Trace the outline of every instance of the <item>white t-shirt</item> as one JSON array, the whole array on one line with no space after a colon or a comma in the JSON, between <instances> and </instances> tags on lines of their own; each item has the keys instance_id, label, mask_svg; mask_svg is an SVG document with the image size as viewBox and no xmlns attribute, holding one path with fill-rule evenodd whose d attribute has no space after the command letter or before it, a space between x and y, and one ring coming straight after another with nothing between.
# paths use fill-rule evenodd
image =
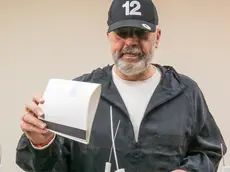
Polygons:
<instances>
[{"instance_id":1,"label":"white t-shirt","mask_svg":"<svg viewBox=\"0 0 230 172\"><path fill-rule=\"evenodd\" d=\"M152 95L160 81L161 77L161 73L157 67L154 74L152 77L142 81L129 81L121 79L116 73L115 74L114 68L112 73L113 75L113 80L125 104L129 114L133 127L136 141L138 141L139 130L141 122L148 104Z\"/></svg>"}]
</instances>

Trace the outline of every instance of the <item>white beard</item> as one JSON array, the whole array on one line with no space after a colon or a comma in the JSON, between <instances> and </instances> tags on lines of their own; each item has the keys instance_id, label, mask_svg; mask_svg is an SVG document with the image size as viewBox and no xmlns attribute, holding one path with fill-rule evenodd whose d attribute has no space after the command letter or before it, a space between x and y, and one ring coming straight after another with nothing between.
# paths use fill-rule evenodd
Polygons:
<instances>
[{"instance_id":1,"label":"white beard","mask_svg":"<svg viewBox=\"0 0 230 172\"><path fill-rule=\"evenodd\" d=\"M154 55L155 49L153 49L151 54L143 55L145 56L140 57L138 62L134 63L129 63L129 62L124 60L120 57L120 53L114 53L113 55L113 59L117 69L123 74L127 76L135 76L145 72L151 64L152 60Z\"/></svg>"}]
</instances>

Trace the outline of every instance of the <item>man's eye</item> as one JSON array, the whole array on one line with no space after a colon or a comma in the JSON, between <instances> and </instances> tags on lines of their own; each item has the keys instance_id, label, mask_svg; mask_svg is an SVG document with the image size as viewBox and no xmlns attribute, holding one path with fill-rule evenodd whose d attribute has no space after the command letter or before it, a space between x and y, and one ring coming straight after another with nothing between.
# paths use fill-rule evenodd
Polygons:
<instances>
[{"instance_id":1,"label":"man's eye","mask_svg":"<svg viewBox=\"0 0 230 172\"><path fill-rule=\"evenodd\" d=\"M144 40L148 40L148 35L146 34L144 34L139 37Z\"/></svg>"},{"instance_id":2,"label":"man's eye","mask_svg":"<svg viewBox=\"0 0 230 172\"><path fill-rule=\"evenodd\" d=\"M139 38L146 39L148 38L148 36L147 32L140 30L136 31L135 33Z\"/></svg>"},{"instance_id":3,"label":"man's eye","mask_svg":"<svg viewBox=\"0 0 230 172\"><path fill-rule=\"evenodd\" d=\"M129 37L134 37L134 36L138 38L143 40L147 40L148 38L148 32L145 31L141 29L131 29L133 30L129 29L130 30L124 29L119 29L121 30L117 30L115 31L116 35L117 35L122 38L125 39Z\"/></svg>"},{"instance_id":4,"label":"man's eye","mask_svg":"<svg viewBox=\"0 0 230 172\"><path fill-rule=\"evenodd\" d=\"M117 32L117 35L122 38L126 38L128 34L128 33L124 31L119 31L121 32Z\"/></svg>"}]
</instances>

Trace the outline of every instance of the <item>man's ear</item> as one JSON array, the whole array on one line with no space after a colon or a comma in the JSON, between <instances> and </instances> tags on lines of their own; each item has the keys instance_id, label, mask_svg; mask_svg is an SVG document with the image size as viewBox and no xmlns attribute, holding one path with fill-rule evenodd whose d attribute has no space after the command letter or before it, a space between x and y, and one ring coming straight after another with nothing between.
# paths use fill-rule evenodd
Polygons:
<instances>
[{"instance_id":1,"label":"man's ear","mask_svg":"<svg viewBox=\"0 0 230 172\"><path fill-rule=\"evenodd\" d=\"M110 40L110 34L111 33L107 32L106 31L107 39Z\"/></svg>"},{"instance_id":2,"label":"man's ear","mask_svg":"<svg viewBox=\"0 0 230 172\"><path fill-rule=\"evenodd\" d=\"M161 29L159 28L157 28L156 33L155 46L155 48L158 48L161 36Z\"/></svg>"}]
</instances>

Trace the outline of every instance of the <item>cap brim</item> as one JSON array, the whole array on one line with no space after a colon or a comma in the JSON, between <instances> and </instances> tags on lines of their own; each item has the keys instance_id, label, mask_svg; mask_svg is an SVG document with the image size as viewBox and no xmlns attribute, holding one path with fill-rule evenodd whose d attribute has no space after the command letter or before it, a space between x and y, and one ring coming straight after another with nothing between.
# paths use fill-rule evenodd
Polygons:
<instances>
[{"instance_id":1,"label":"cap brim","mask_svg":"<svg viewBox=\"0 0 230 172\"><path fill-rule=\"evenodd\" d=\"M132 20L125 20L119 21L110 25L108 29L108 32L110 32L115 30L119 28L127 27L131 27L143 29L147 31L154 32L156 31L156 25L145 21L140 20L136 20L130 19Z\"/></svg>"}]
</instances>

